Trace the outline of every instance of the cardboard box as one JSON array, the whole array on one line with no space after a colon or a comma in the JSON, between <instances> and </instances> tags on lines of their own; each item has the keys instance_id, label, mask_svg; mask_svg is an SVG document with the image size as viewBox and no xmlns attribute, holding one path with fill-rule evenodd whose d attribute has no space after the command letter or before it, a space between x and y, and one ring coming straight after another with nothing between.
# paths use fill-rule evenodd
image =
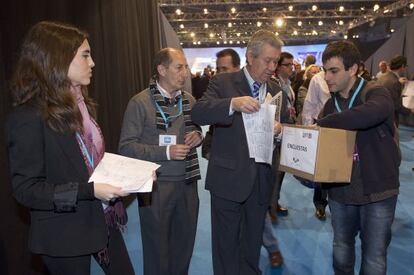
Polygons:
<instances>
[{"instance_id":1,"label":"cardboard box","mask_svg":"<svg viewBox=\"0 0 414 275\"><path fill-rule=\"evenodd\" d=\"M279 170L284 171L309 180L319 182L350 182L351 179L353 156L356 132L329 128L304 126L284 125L283 132Z\"/></svg>"}]
</instances>

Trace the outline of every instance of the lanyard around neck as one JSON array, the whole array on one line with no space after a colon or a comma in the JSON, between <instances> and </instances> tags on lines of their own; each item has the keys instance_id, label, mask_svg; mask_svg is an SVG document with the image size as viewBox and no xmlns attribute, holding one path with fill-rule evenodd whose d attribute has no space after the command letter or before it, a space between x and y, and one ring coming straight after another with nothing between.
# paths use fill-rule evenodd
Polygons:
<instances>
[{"instance_id":1,"label":"lanyard around neck","mask_svg":"<svg viewBox=\"0 0 414 275\"><path fill-rule=\"evenodd\" d=\"M163 119L165 124L166 128L168 128L169 123L173 117L174 118L179 117L182 113L182 97L180 97L179 100L179 113L177 115L166 117L165 113L156 101L155 100L155 104Z\"/></svg>"},{"instance_id":2,"label":"lanyard around neck","mask_svg":"<svg viewBox=\"0 0 414 275\"><path fill-rule=\"evenodd\" d=\"M81 145L82 148L81 148L83 152L86 157L89 164L92 169L94 168L94 165L93 154L91 154L89 153L87 148L80 134L78 133L76 133L76 136L78 140Z\"/></svg>"},{"instance_id":3,"label":"lanyard around neck","mask_svg":"<svg viewBox=\"0 0 414 275\"><path fill-rule=\"evenodd\" d=\"M360 92L365 81L361 78L360 77L360 81L358 86L351 98L351 99L348 105L348 109L351 109L357 96ZM335 104L335 106L338 112L341 112L342 110L339 105L337 99L336 94L334 98Z\"/></svg>"}]
</instances>

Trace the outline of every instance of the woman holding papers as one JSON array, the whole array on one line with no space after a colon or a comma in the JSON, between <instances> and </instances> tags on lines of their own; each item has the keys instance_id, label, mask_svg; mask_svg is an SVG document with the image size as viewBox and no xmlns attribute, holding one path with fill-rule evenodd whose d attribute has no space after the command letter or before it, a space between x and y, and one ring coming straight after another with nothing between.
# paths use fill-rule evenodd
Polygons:
<instances>
[{"instance_id":1,"label":"woman holding papers","mask_svg":"<svg viewBox=\"0 0 414 275\"><path fill-rule=\"evenodd\" d=\"M119 228L126 223L126 215L121 202L111 203L104 210L101 201L112 201L127 194L119 188L106 183L87 182L90 176L104 154L104 141L99 127L95 121L95 103L88 97L86 86L90 83L91 73L94 66L86 34L73 26L51 22L40 22L33 26L25 38L12 83L12 91L15 109L10 116L6 126L12 183L15 197L19 202L31 210L31 222L29 246L33 253L40 254L50 274L90 274L90 259L92 255L97 259L106 274L134 274Z\"/></svg>"}]
</instances>

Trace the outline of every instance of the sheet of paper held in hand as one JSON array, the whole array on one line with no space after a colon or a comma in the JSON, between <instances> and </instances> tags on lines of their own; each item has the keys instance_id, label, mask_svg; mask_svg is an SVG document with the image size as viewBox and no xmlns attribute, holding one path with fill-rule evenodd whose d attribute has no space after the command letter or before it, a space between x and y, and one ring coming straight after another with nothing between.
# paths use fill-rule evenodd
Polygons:
<instances>
[{"instance_id":1,"label":"sheet of paper held in hand","mask_svg":"<svg viewBox=\"0 0 414 275\"><path fill-rule=\"evenodd\" d=\"M95 169L89 180L94 182L105 183L120 187L125 191L130 193L151 192L153 183L152 175L154 171L160 167L158 164L127 157L105 152L104 157L103 158Z\"/></svg>"},{"instance_id":2,"label":"sheet of paper held in hand","mask_svg":"<svg viewBox=\"0 0 414 275\"><path fill-rule=\"evenodd\" d=\"M275 96L272 98L268 93L259 111L251 114L242 113L243 121L245 129L250 157L255 159L256 162L261 163L265 163L272 164L272 159L274 136L274 120L280 120L281 91Z\"/></svg>"}]
</instances>

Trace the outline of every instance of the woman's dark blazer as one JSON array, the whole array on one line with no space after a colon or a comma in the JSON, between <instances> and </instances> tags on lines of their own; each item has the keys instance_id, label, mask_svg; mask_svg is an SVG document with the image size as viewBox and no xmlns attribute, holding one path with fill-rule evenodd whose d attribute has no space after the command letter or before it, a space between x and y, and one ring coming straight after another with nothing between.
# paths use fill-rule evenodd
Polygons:
<instances>
[{"instance_id":1,"label":"woman's dark blazer","mask_svg":"<svg viewBox=\"0 0 414 275\"><path fill-rule=\"evenodd\" d=\"M55 256L73 256L91 254L101 250L107 245L108 236L101 202L94 198L93 184L87 182L89 177L85 163L74 134L60 134L52 130L45 125L40 115L34 108L26 106L16 108L7 121L6 128L13 192L17 201L31 210L31 223L29 239L29 247L33 253Z\"/></svg>"}]
</instances>

